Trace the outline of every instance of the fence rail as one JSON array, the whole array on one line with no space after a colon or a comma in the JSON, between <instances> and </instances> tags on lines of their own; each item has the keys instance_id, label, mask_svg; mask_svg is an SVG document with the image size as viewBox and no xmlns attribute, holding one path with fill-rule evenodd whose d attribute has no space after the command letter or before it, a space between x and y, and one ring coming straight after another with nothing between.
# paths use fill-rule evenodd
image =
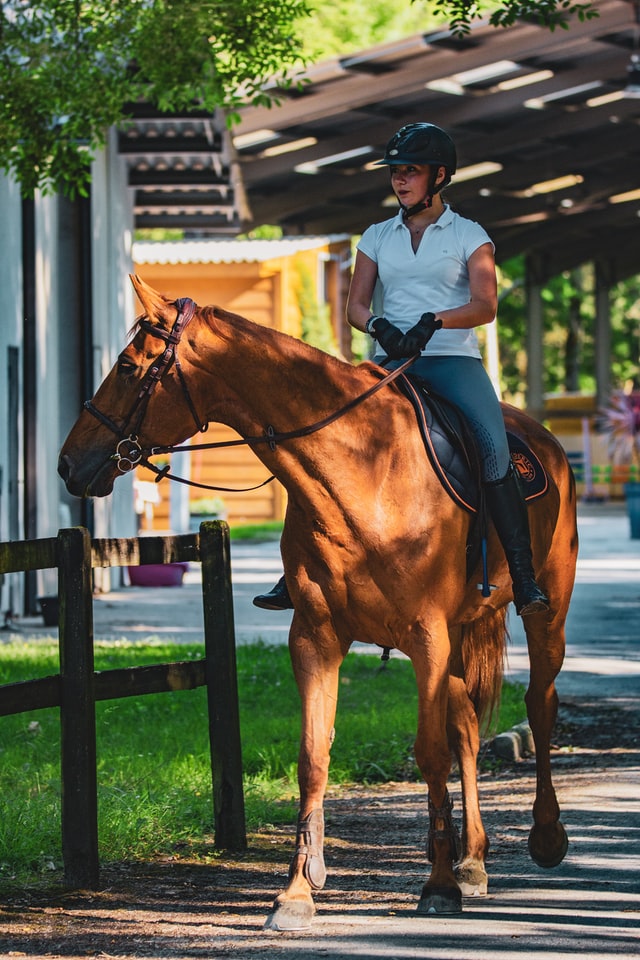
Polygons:
<instances>
[{"instance_id":1,"label":"fence rail","mask_svg":"<svg viewBox=\"0 0 640 960\"><path fill-rule=\"evenodd\" d=\"M70 888L96 889L99 880L95 701L207 686L215 839L217 847L233 850L246 849L246 837L242 769L228 525L222 521L202 522L199 534L121 539L91 539L88 531L81 527L60 530L56 538L0 543L0 573L58 568L60 674L0 686L0 717L56 705L60 708L62 848L65 885ZM92 568L152 564L199 560L202 568L205 657L199 660L104 671L94 671Z\"/></svg>"}]
</instances>

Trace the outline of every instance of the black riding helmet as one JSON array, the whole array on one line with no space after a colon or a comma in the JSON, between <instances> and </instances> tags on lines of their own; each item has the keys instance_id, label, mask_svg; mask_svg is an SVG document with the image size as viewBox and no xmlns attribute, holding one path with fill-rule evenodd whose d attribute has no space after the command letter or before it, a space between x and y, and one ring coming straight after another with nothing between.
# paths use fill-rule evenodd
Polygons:
<instances>
[{"instance_id":1,"label":"black riding helmet","mask_svg":"<svg viewBox=\"0 0 640 960\"><path fill-rule=\"evenodd\" d=\"M421 122L404 125L387 143L384 158L375 165L395 166L411 164L431 166L432 172L429 182L428 193L424 201L404 212L408 217L431 204L432 197L446 186L450 181L457 168L457 158L455 145L449 135L442 129L434 124ZM442 165L445 169L446 173L442 182L436 186L435 182L437 171Z\"/></svg>"}]
</instances>

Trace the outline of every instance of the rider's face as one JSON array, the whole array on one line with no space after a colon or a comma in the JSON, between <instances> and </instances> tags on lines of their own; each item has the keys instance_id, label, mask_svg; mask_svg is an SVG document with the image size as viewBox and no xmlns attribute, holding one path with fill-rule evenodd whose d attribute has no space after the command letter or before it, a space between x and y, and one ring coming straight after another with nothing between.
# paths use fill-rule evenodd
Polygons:
<instances>
[{"instance_id":1,"label":"rider's face","mask_svg":"<svg viewBox=\"0 0 640 960\"><path fill-rule=\"evenodd\" d=\"M429 180L429 167L423 164L404 163L391 167L391 185L396 196L403 206L408 207L420 202L426 193Z\"/></svg>"},{"instance_id":2,"label":"rider's face","mask_svg":"<svg viewBox=\"0 0 640 960\"><path fill-rule=\"evenodd\" d=\"M407 164L405 165L394 165L390 167L392 189L400 202L406 208L422 201L427 193L430 169L428 165Z\"/></svg>"}]
</instances>

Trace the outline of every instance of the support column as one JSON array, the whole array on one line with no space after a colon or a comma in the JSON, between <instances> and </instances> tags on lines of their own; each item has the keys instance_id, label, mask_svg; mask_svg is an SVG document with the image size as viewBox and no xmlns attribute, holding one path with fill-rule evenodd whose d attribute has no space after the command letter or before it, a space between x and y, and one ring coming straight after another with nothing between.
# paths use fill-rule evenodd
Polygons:
<instances>
[{"instance_id":1,"label":"support column","mask_svg":"<svg viewBox=\"0 0 640 960\"><path fill-rule=\"evenodd\" d=\"M595 330L594 334L595 352L596 405L599 410L606 405L611 391L611 329L610 306L610 290L616 281L615 262L608 260L598 260L595 264Z\"/></svg>"},{"instance_id":2,"label":"support column","mask_svg":"<svg viewBox=\"0 0 640 960\"><path fill-rule=\"evenodd\" d=\"M22 381L24 486L23 495L24 538L28 540L38 538L37 482L37 395L38 391L37 366L36 277L36 247L35 200L25 198L22 202L22 259L23 281ZM24 608L23 612L28 615L37 613L37 571L32 570L25 572Z\"/></svg>"},{"instance_id":3,"label":"support column","mask_svg":"<svg viewBox=\"0 0 640 960\"><path fill-rule=\"evenodd\" d=\"M544 416L543 339L543 305L541 293L545 277L542 258L531 256L526 259L525 266L526 276L527 332L526 336L527 362L526 406L529 414L536 419L542 420Z\"/></svg>"}]
</instances>

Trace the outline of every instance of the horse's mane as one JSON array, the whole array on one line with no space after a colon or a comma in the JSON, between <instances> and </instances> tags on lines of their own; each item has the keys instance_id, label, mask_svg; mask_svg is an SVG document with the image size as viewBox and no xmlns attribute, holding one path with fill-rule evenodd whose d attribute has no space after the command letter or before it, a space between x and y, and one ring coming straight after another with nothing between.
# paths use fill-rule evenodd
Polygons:
<instances>
[{"instance_id":1,"label":"horse's mane","mask_svg":"<svg viewBox=\"0 0 640 960\"><path fill-rule=\"evenodd\" d=\"M322 363L328 373L332 373L338 378L343 377L348 370L352 375L361 369L360 365L353 364L344 358L335 356L307 342L282 331L258 323L242 315L236 314L214 304L198 308L205 322L209 324L222 339L231 339L232 334L216 322L220 320L250 335L255 335L274 344L285 344L287 353L294 356L298 362Z\"/></svg>"},{"instance_id":2,"label":"horse's mane","mask_svg":"<svg viewBox=\"0 0 640 960\"><path fill-rule=\"evenodd\" d=\"M233 329L242 331L249 335L255 335L274 344L284 343L288 354L293 356L298 363L310 362L315 364L320 363L324 366L327 375L344 382L345 375L360 379L364 370L372 370L371 363L354 364L342 357L335 356L309 343L282 331L262 324L214 304L196 307L203 321L223 340L230 340L233 334L224 324ZM127 341L129 344L142 329L141 322L149 317L146 313L141 313L135 319L127 334ZM165 298L171 305L176 301Z\"/></svg>"}]
</instances>

